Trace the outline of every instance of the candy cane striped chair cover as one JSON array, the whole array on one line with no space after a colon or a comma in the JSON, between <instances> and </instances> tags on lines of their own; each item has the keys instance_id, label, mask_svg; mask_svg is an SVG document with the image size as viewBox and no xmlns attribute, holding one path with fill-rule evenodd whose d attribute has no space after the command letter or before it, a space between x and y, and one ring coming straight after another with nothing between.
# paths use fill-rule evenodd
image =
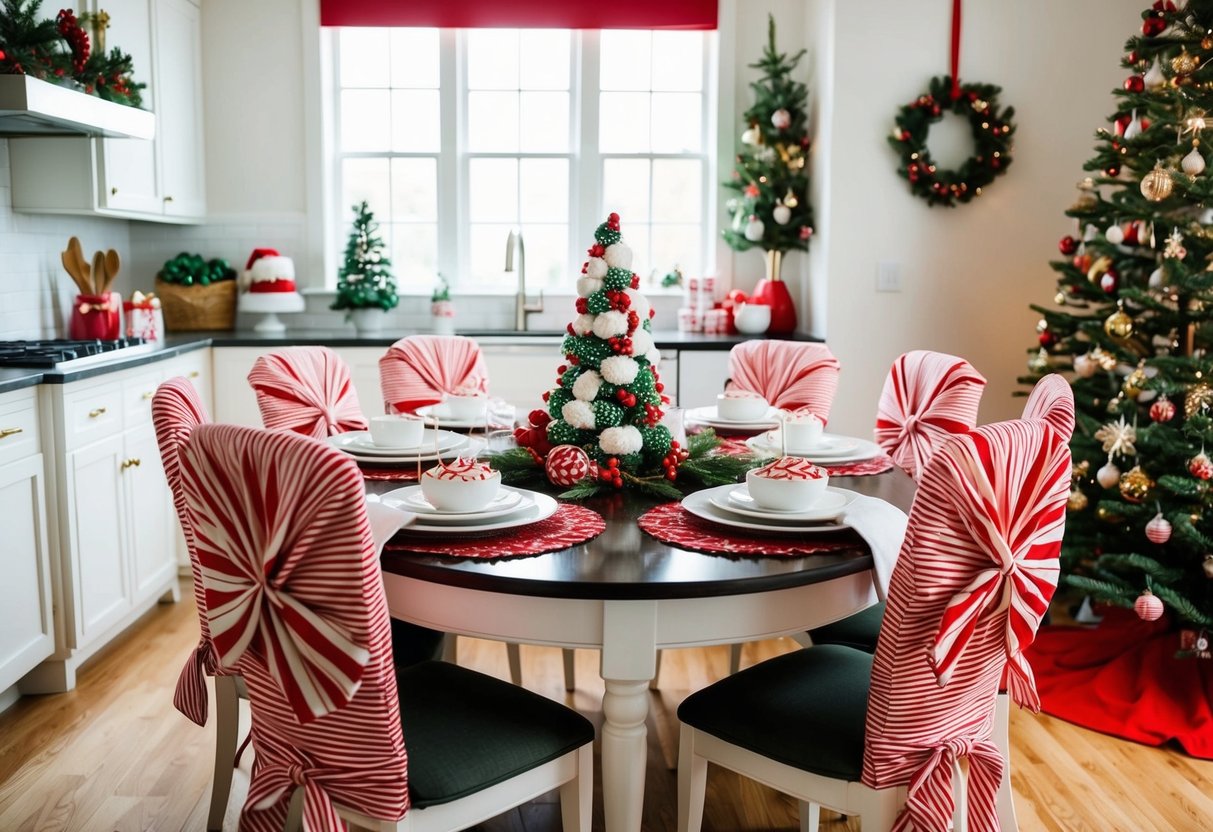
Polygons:
<instances>
[{"instance_id":1,"label":"candy cane striped chair cover","mask_svg":"<svg viewBox=\"0 0 1213 832\"><path fill-rule=\"evenodd\" d=\"M268 429L290 431L320 439L347 431L366 430L368 425L360 407L348 366L334 351L323 346L286 347L257 358L247 379L254 390L264 426Z\"/></svg>"},{"instance_id":2,"label":"candy cane striped chair cover","mask_svg":"<svg viewBox=\"0 0 1213 832\"><path fill-rule=\"evenodd\" d=\"M151 412L163 466L186 544L191 566L196 606L199 611L200 639L180 673L174 696L174 706L190 720L201 726L207 723L209 705L205 676L215 677L217 707L216 720L216 748L214 757L211 801L208 813L207 830L221 830L230 790L238 739L238 701L240 694L239 676L219 666L214 656L208 623L202 612L204 605L200 568L195 551L193 531L188 522L181 484L179 453L181 447L195 428L210 421L193 384L183 377L175 377L161 384L153 397Z\"/></svg>"},{"instance_id":3,"label":"candy cane striped chair cover","mask_svg":"<svg viewBox=\"0 0 1213 832\"><path fill-rule=\"evenodd\" d=\"M878 406L875 434L876 442L888 452L898 466L914 478L924 468L933 451L952 434L971 430L977 422L977 413L986 379L963 358L936 352L917 350L903 354L895 361L885 382Z\"/></svg>"},{"instance_id":4,"label":"candy cane striped chair cover","mask_svg":"<svg viewBox=\"0 0 1213 832\"><path fill-rule=\"evenodd\" d=\"M936 451L921 478L904 544L891 580L888 609L875 656L838 645L811 647L754 666L691 696L680 705L679 830L699 829L708 761L749 775L799 798L804 812L815 803L860 816L864 829L942 832L965 820L977 832L1000 829L995 798L1004 762L992 739L999 682L1007 668L1010 694L1020 704L1038 710L1033 677L1022 651L1030 644L1056 585L1070 474L1070 454L1064 437L1041 419L991 424L952 438ZM960 817L954 817L953 777L959 758L968 760Z\"/></svg>"},{"instance_id":5,"label":"candy cane striped chair cover","mask_svg":"<svg viewBox=\"0 0 1213 832\"><path fill-rule=\"evenodd\" d=\"M388 410L392 412L414 412L417 408L441 402L445 395L468 389L488 393L488 374L480 347L473 339L461 336L414 335L405 337L391 346L379 362L382 393Z\"/></svg>"},{"instance_id":6,"label":"candy cane striped chair cover","mask_svg":"<svg viewBox=\"0 0 1213 832\"><path fill-rule=\"evenodd\" d=\"M1071 386L1061 375L1054 373L1043 377L1034 386L1025 404L1022 417L1026 420L1042 418L1069 441L1075 428L1075 405Z\"/></svg>"},{"instance_id":7,"label":"candy cane striped chair cover","mask_svg":"<svg viewBox=\"0 0 1213 832\"><path fill-rule=\"evenodd\" d=\"M792 410L808 408L824 422L828 420L830 409L837 389L840 364L825 344L770 340L750 340L732 347L729 358L729 379L725 389L738 389L760 394L774 407Z\"/></svg>"},{"instance_id":8,"label":"candy cane striped chair cover","mask_svg":"<svg viewBox=\"0 0 1213 832\"><path fill-rule=\"evenodd\" d=\"M256 756L239 828L253 832L294 828L300 817L307 832L344 831L343 819L373 829L460 829L552 789L560 788L566 830L589 829L593 728L583 717L556 703L481 674L439 662L425 662L402 671L398 688L392 660L386 601L366 507L363 480L354 462L338 451L304 436L228 425L202 425L181 449L181 482L201 571L205 613L218 663L241 673L249 691Z\"/></svg>"}]
</instances>

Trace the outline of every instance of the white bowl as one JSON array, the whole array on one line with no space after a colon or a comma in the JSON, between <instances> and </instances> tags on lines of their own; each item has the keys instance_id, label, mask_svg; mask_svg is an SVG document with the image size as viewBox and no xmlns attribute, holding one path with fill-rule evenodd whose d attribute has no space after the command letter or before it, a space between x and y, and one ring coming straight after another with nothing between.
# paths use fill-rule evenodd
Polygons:
<instances>
[{"instance_id":1,"label":"white bowl","mask_svg":"<svg viewBox=\"0 0 1213 832\"><path fill-rule=\"evenodd\" d=\"M769 306L763 304L749 303L743 303L738 306L734 313L734 324L737 330L744 334L763 334L769 328L771 320L771 310Z\"/></svg>"},{"instance_id":2,"label":"white bowl","mask_svg":"<svg viewBox=\"0 0 1213 832\"><path fill-rule=\"evenodd\" d=\"M501 484L501 475L499 471L494 471L485 479L440 479L439 474L444 468L440 465L423 472L419 482L423 495L430 504L440 511L459 512L473 512L484 508L496 497Z\"/></svg>"},{"instance_id":3,"label":"white bowl","mask_svg":"<svg viewBox=\"0 0 1213 832\"><path fill-rule=\"evenodd\" d=\"M369 425L372 441L375 445L387 448L413 448L421 445L424 433L424 421L419 417L408 414L393 414L372 416Z\"/></svg>"},{"instance_id":4,"label":"white bowl","mask_svg":"<svg viewBox=\"0 0 1213 832\"><path fill-rule=\"evenodd\" d=\"M464 395L448 394L443 401L443 405L451 418L461 420L471 420L484 415L486 411L487 398L484 394L470 395Z\"/></svg>"},{"instance_id":5,"label":"white bowl","mask_svg":"<svg viewBox=\"0 0 1213 832\"><path fill-rule=\"evenodd\" d=\"M750 495L759 507L779 511L807 510L824 495L829 478L824 468L808 465L818 473L816 477L792 479L773 479L764 472L784 461L798 458L786 457L760 469L753 469L747 472L747 488Z\"/></svg>"},{"instance_id":6,"label":"white bowl","mask_svg":"<svg viewBox=\"0 0 1213 832\"><path fill-rule=\"evenodd\" d=\"M815 414L809 413L791 415L783 421L782 428L787 449L793 452L810 450L818 446L822 440L824 426L822 422Z\"/></svg>"},{"instance_id":7,"label":"white bowl","mask_svg":"<svg viewBox=\"0 0 1213 832\"><path fill-rule=\"evenodd\" d=\"M752 422L762 420L766 415L769 409L769 404L761 395L747 391L728 391L717 395L717 414L720 419L728 421L745 422Z\"/></svg>"}]
</instances>

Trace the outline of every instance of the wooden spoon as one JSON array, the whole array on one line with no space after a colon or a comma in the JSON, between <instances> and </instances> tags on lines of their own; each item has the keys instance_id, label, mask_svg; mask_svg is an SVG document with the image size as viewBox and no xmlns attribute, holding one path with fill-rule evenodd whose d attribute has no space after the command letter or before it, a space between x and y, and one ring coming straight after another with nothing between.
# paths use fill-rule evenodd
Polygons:
<instances>
[{"instance_id":1,"label":"wooden spoon","mask_svg":"<svg viewBox=\"0 0 1213 832\"><path fill-rule=\"evenodd\" d=\"M61 261L64 268L82 294L89 294L83 278L77 271L76 264L69 251L65 250L61 255Z\"/></svg>"},{"instance_id":2,"label":"wooden spoon","mask_svg":"<svg viewBox=\"0 0 1213 832\"><path fill-rule=\"evenodd\" d=\"M84 257L80 242L77 237L72 237L69 241L69 251L74 261L77 273L83 279L82 291L87 294L95 294L95 284L88 261Z\"/></svg>"},{"instance_id":3,"label":"wooden spoon","mask_svg":"<svg viewBox=\"0 0 1213 832\"><path fill-rule=\"evenodd\" d=\"M92 278L95 294L100 294L105 291L104 287L107 286L105 256L103 252L98 251L94 255L92 269Z\"/></svg>"},{"instance_id":4,"label":"wooden spoon","mask_svg":"<svg viewBox=\"0 0 1213 832\"><path fill-rule=\"evenodd\" d=\"M104 287L101 291L109 291L115 281L120 269L121 262L118 253L113 249L109 249L105 255L105 261L106 283Z\"/></svg>"}]
</instances>

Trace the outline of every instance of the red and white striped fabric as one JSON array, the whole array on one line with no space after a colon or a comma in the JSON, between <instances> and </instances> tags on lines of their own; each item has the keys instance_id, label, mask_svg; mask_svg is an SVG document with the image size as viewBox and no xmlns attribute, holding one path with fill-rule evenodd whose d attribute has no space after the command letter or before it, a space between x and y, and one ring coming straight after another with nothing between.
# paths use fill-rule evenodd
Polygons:
<instances>
[{"instance_id":1,"label":"red and white striped fabric","mask_svg":"<svg viewBox=\"0 0 1213 832\"><path fill-rule=\"evenodd\" d=\"M1068 442L1072 436L1075 426L1075 406L1072 388L1062 375L1052 373L1041 378L1034 386L1025 405L1022 418L1026 420L1043 419L1055 428Z\"/></svg>"},{"instance_id":2,"label":"red and white striped fabric","mask_svg":"<svg viewBox=\"0 0 1213 832\"><path fill-rule=\"evenodd\" d=\"M970 430L976 425L977 413L986 379L962 358L937 352L918 350L901 355L894 363L884 385L878 407L875 434L876 442L891 455L895 463L914 478L924 468L932 453L949 435Z\"/></svg>"},{"instance_id":3,"label":"red and white striped fabric","mask_svg":"<svg viewBox=\"0 0 1213 832\"><path fill-rule=\"evenodd\" d=\"M729 389L739 389L761 394L772 406L789 410L809 409L823 421L827 421L838 384L840 364L826 345L821 343L805 343L775 340L750 340L734 346L729 353Z\"/></svg>"},{"instance_id":4,"label":"red and white striped fabric","mask_svg":"<svg viewBox=\"0 0 1213 832\"><path fill-rule=\"evenodd\" d=\"M334 832L345 829L334 811L334 801L376 819L399 820L408 809L407 762L400 725L386 604L366 510L363 482L354 463L338 451L299 435L226 425L200 426L181 451L181 475L189 521L194 527L204 589L204 608L220 663L242 673L251 699L255 756L248 798L241 815L240 830L282 830L291 794L298 785L304 789L304 828L310 832Z\"/></svg>"},{"instance_id":5,"label":"red and white striped fabric","mask_svg":"<svg viewBox=\"0 0 1213 832\"><path fill-rule=\"evenodd\" d=\"M195 552L193 531L187 519L180 477L180 448L196 427L210 421L192 383L183 377L175 377L161 384L152 399L151 412L163 466L190 558L196 604L199 611L204 608L199 564ZM201 726L207 723L209 700L205 677L216 673L218 669L212 649L209 629L205 616L200 615L200 639L180 673L174 695L174 706L190 720Z\"/></svg>"},{"instance_id":6,"label":"red and white striped fabric","mask_svg":"<svg viewBox=\"0 0 1213 832\"><path fill-rule=\"evenodd\" d=\"M447 394L472 391L488 394L488 374L480 347L473 339L461 336L415 335L401 339L391 346L379 362L382 394L388 409L395 412L415 412L416 408L440 403Z\"/></svg>"},{"instance_id":7,"label":"red and white striped fabric","mask_svg":"<svg viewBox=\"0 0 1213 832\"><path fill-rule=\"evenodd\" d=\"M955 758L968 757L968 827L978 832L999 829L994 802L1004 763L991 739L996 697L1004 668L1009 668L1011 696L1036 711L1039 706L1030 669L1023 657L1056 586L1070 475L1070 455L1065 438L1042 420L1000 422L949 438L935 453L923 473L912 508L906 538L894 572L873 666L867 717L863 782L874 789L909 785L908 802L894 829L939 832L949 829L954 808L952 777Z\"/></svg>"},{"instance_id":8,"label":"red and white striped fabric","mask_svg":"<svg viewBox=\"0 0 1213 832\"><path fill-rule=\"evenodd\" d=\"M348 366L334 351L324 347L309 346L305 347L289 347L257 358L247 379L254 390L264 426L268 429L289 431L320 439L347 431L366 430L368 425L360 407Z\"/></svg>"}]
</instances>

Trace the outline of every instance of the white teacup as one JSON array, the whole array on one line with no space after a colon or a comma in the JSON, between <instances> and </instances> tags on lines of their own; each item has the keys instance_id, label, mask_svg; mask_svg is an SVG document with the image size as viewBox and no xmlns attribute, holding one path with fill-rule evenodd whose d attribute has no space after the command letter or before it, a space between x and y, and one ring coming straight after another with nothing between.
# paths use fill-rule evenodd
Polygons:
<instances>
[{"instance_id":1,"label":"white teacup","mask_svg":"<svg viewBox=\"0 0 1213 832\"><path fill-rule=\"evenodd\" d=\"M728 421L745 422L752 422L762 420L766 415L769 409L769 404L761 395L749 391L737 390L729 390L717 395L717 414L720 419Z\"/></svg>"},{"instance_id":2,"label":"white teacup","mask_svg":"<svg viewBox=\"0 0 1213 832\"><path fill-rule=\"evenodd\" d=\"M501 482L501 472L493 470L485 463L470 459L459 459L440 464L423 472L419 483L425 499L438 510L452 512L472 512L485 508L497 495Z\"/></svg>"},{"instance_id":3,"label":"white teacup","mask_svg":"<svg viewBox=\"0 0 1213 832\"><path fill-rule=\"evenodd\" d=\"M487 397L482 392L473 394L447 394L443 401L443 407L451 418L461 420L471 420L484 415L486 411Z\"/></svg>"},{"instance_id":4,"label":"white teacup","mask_svg":"<svg viewBox=\"0 0 1213 832\"><path fill-rule=\"evenodd\" d=\"M747 472L747 488L750 495L761 508L780 511L795 511L808 509L824 495L829 477L825 469L799 457L782 457L767 465Z\"/></svg>"},{"instance_id":5,"label":"white teacup","mask_svg":"<svg viewBox=\"0 0 1213 832\"><path fill-rule=\"evenodd\" d=\"M369 424L372 441L375 445L390 448L415 448L421 444L424 436L424 421L419 417L409 414L392 414L390 415L379 415L371 417Z\"/></svg>"},{"instance_id":6,"label":"white teacup","mask_svg":"<svg viewBox=\"0 0 1213 832\"><path fill-rule=\"evenodd\" d=\"M783 422L782 427L786 449L791 452L806 451L811 450L819 446L822 440L824 427L823 422L814 414L810 412L789 414Z\"/></svg>"}]
</instances>

